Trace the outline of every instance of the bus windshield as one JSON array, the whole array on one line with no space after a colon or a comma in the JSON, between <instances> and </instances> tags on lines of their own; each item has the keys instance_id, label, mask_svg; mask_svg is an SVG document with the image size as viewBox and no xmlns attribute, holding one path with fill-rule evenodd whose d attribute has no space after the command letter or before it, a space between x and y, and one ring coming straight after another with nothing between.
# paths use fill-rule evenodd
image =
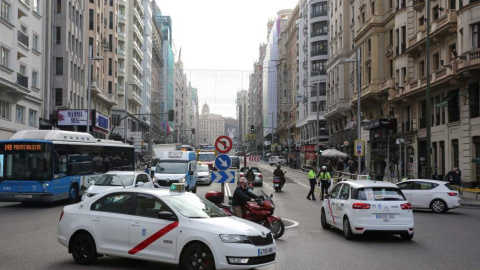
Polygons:
<instances>
[{"instance_id":1,"label":"bus windshield","mask_svg":"<svg viewBox=\"0 0 480 270\"><path fill-rule=\"evenodd\" d=\"M52 147L51 145L37 142L27 142L17 143L14 142L10 143L0 143L0 180L52 180L52 158L51 151Z\"/></svg>"},{"instance_id":2,"label":"bus windshield","mask_svg":"<svg viewBox=\"0 0 480 270\"><path fill-rule=\"evenodd\" d=\"M188 163L184 162L159 162L156 167L156 171L157 173L170 174L183 174L187 173Z\"/></svg>"},{"instance_id":3,"label":"bus windshield","mask_svg":"<svg viewBox=\"0 0 480 270\"><path fill-rule=\"evenodd\" d=\"M215 154L213 153L199 153L198 155L198 159L196 160L201 161L207 162L216 160L215 159Z\"/></svg>"}]
</instances>

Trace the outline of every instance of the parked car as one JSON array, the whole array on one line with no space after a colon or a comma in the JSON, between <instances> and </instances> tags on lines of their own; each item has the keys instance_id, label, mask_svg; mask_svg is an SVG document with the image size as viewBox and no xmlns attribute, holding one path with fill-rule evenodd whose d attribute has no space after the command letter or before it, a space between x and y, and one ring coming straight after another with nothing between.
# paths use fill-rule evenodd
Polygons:
<instances>
[{"instance_id":1,"label":"parked car","mask_svg":"<svg viewBox=\"0 0 480 270\"><path fill-rule=\"evenodd\" d=\"M276 256L276 244L272 234L268 228L250 221L229 215L209 201L192 193L162 189L148 189L129 188L118 190L111 190L78 204L64 206L57 227L57 239L73 257L76 263L82 265L90 265L101 259L103 255L160 262L178 265L180 269L251 269L273 264Z\"/></svg>"},{"instance_id":2,"label":"parked car","mask_svg":"<svg viewBox=\"0 0 480 270\"><path fill-rule=\"evenodd\" d=\"M323 229L328 229L332 227L342 230L345 238L349 240L354 238L355 235L377 232L395 234L399 234L403 240L411 240L414 235L414 218L411 204L407 201L402 192L395 184L387 182L366 180L353 180L349 181L342 181L335 185L331 193L327 194L321 208L321 224Z\"/></svg>"},{"instance_id":3,"label":"parked car","mask_svg":"<svg viewBox=\"0 0 480 270\"><path fill-rule=\"evenodd\" d=\"M281 156L272 156L271 158L270 156L268 163L272 166L277 165L279 164L283 166L284 165L286 165L286 159Z\"/></svg>"},{"instance_id":4,"label":"parked car","mask_svg":"<svg viewBox=\"0 0 480 270\"><path fill-rule=\"evenodd\" d=\"M240 179L240 178L245 177L245 173L246 173L248 168L250 168L253 170L255 177L255 181L254 179L253 185L263 186L263 177L261 172L259 168L257 167L242 167L238 172L237 184Z\"/></svg>"},{"instance_id":5,"label":"parked car","mask_svg":"<svg viewBox=\"0 0 480 270\"><path fill-rule=\"evenodd\" d=\"M240 168L240 157L238 156L230 156L231 160L231 168Z\"/></svg>"},{"instance_id":6,"label":"parked car","mask_svg":"<svg viewBox=\"0 0 480 270\"><path fill-rule=\"evenodd\" d=\"M208 165L204 164L199 164L201 165L197 165L198 174L197 179L197 183L200 184L205 184L210 185L211 183L211 172Z\"/></svg>"},{"instance_id":7,"label":"parked car","mask_svg":"<svg viewBox=\"0 0 480 270\"><path fill-rule=\"evenodd\" d=\"M460 206L460 200L459 193L456 188L451 186L448 182L434 180L420 179L414 179L410 180L406 180L396 184L402 191L406 198L411 204L413 208L426 209L430 209L434 212L439 213L443 213L449 210Z\"/></svg>"},{"instance_id":8,"label":"parked car","mask_svg":"<svg viewBox=\"0 0 480 270\"><path fill-rule=\"evenodd\" d=\"M81 199L82 201L88 198L96 195L103 192L114 189L119 189L129 187L144 187L153 188L155 187L152 178L147 173L138 171L110 171L98 177L98 178L84 193Z\"/></svg>"}]
</instances>

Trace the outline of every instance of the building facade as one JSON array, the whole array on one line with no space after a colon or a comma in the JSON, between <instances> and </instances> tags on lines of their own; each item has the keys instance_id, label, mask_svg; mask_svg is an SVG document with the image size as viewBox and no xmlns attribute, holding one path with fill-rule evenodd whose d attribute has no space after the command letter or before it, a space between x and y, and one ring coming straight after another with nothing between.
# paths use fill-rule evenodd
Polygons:
<instances>
[{"instance_id":1,"label":"building facade","mask_svg":"<svg viewBox=\"0 0 480 270\"><path fill-rule=\"evenodd\" d=\"M50 47L46 45L46 30L44 18L49 14L48 6L42 1L0 1L0 31L3 35L0 44L0 139L7 139L17 131L27 129L38 129L40 125L40 118L45 118L44 102L48 91L46 81L47 76L49 75L47 61L50 54Z\"/></svg>"},{"instance_id":2,"label":"building facade","mask_svg":"<svg viewBox=\"0 0 480 270\"><path fill-rule=\"evenodd\" d=\"M224 118L220 115L210 113L209 105L204 104L202 108L202 112L199 118L199 133L198 137L199 143L211 145L214 145L215 141L219 136L224 135L225 129L225 122Z\"/></svg>"}]
</instances>

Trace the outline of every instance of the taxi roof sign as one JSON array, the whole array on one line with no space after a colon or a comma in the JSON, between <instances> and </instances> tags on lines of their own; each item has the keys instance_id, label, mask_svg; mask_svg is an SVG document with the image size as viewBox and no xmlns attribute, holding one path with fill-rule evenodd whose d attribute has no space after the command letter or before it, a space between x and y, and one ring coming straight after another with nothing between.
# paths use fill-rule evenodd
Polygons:
<instances>
[{"instance_id":1,"label":"taxi roof sign","mask_svg":"<svg viewBox=\"0 0 480 270\"><path fill-rule=\"evenodd\" d=\"M170 191L172 191L185 192L185 187L183 183L173 183L170 188Z\"/></svg>"},{"instance_id":2,"label":"taxi roof sign","mask_svg":"<svg viewBox=\"0 0 480 270\"><path fill-rule=\"evenodd\" d=\"M183 152L181 151L170 151L168 155L169 158L181 158L183 154Z\"/></svg>"}]
</instances>

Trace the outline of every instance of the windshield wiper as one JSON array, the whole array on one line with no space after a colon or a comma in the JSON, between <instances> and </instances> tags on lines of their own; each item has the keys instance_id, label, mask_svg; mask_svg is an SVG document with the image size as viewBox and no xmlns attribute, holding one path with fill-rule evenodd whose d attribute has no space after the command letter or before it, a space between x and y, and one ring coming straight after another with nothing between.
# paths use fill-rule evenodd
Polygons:
<instances>
[{"instance_id":1,"label":"windshield wiper","mask_svg":"<svg viewBox=\"0 0 480 270\"><path fill-rule=\"evenodd\" d=\"M123 187L124 189L125 187L125 186L122 181L120 177L116 175L113 175L118 178L120 182ZM113 186L117 186L119 185L115 185Z\"/></svg>"}]
</instances>

